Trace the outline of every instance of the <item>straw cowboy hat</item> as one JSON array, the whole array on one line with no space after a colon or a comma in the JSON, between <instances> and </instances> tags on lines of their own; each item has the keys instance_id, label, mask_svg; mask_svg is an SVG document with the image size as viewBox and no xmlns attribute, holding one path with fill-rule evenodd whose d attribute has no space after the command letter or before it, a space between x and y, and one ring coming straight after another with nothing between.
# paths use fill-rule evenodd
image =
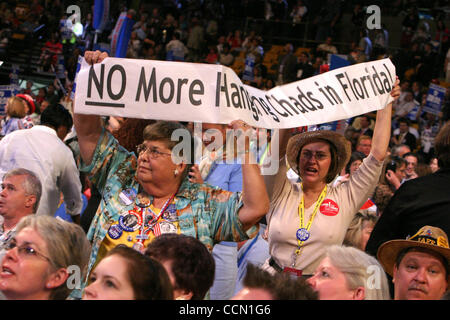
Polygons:
<instances>
[{"instance_id":1,"label":"straw cowboy hat","mask_svg":"<svg viewBox=\"0 0 450 320\"><path fill-rule=\"evenodd\" d=\"M406 248L416 247L425 248L440 254L445 259L447 264L446 268L450 268L450 251L447 234L440 228L429 226L424 226L413 236L404 240L392 240L384 243L378 248L377 257L384 269L389 275L393 276L393 269L398 256L401 251Z\"/></svg>"},{"instance_id":2,"label":"straw cowboy hat","mask_svg":"<svg viewBox=\"0 0 450 320\"><path fill-rule=\"evenodd\" d=\"M351 154L351 146L348 140L342 135L333 131L323 130L319 130L315 131L309 131L295 135L289 139L286 152L288 164L292 169L295 172L299 175L298 164L298 156L301 149L306 145L313 142L317 142L319 140L324 140L334 146L336 150L337 162L337 167L327 175L327 183L329 183L338 175L348 162Z\"/></svg>"}]
</instances>

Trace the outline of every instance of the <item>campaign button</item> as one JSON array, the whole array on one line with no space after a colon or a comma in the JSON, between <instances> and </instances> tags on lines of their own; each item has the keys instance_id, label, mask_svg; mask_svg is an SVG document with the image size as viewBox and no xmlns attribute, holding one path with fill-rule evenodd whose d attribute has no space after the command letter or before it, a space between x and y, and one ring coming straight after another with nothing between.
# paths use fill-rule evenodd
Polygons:
<instances>
[{"instance_id":1,"label":"campaign button","mask_svg":"<svg viewBox=\"0 0 450 320\"><path fill-rule=\"evenodd\" d=\"M119 239L122 235L123 231L121 227L117 224L112 226L109 229L108 234L110 238L115 240Z\"/></svg>"},{"instance_id":2,"label":"campaign button","mask_svg":"<svg viewBox=\"0 0 450 320\"><path fill-rule=\"evenodd\" d=\"M333 216L337 215L339 211L339 207L337 204L337 203L330 199L325 199L319 209L321 213L327 216Z\"/></svg>"}]
</instances>

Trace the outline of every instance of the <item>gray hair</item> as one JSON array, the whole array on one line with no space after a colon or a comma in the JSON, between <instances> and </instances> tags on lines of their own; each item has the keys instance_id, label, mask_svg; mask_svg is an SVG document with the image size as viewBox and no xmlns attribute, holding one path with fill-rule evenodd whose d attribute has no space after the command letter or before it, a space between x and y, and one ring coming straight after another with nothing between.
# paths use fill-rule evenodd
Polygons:
<instances>
[{"instance_id":1,"label":"gray hair","mask_svg":"<svg viewBox=\"0 0 450 320\"><path fill-rule=\"evenodd\" d=\"M23 183L22 187L24 188L26 195L33 195L36 197L36 201L33 207L33 212L36 212L39 205L40 200L42 192L42 187L41 183L39 179L34 172L23 168L17 168L10 170L3 175L3 180L9 177L14 176L27 176Z\"/></svg>"},{"instance_id":2,"label":"gray hair","mask_svg":"<svg viewBox=\"0 0 450 320\"><path fill-rule=\"evenodd\" d=\"M84 231L80 226L63 220L48 216L44 216L28 215L21 219L17 227L17 234L23 229L27 227L34 229L44 240L47 246L48 254L53 270L57 270L61 268L67 268L70 266L78 266L82 273L80 279L83 279L86 272L91 248ZM57 300L66 299L71 291L65 283L54 289L50 296L50 300Z\"/></svg>"},{"instance_id":3,"label":"gray hair","mask_svg":"<svg viewBox=\"0 0 450 320\"><path fill-rule=\"evenodd\" d=\"M344 273L349 289L353 290L359 287L363 287L365 291L365 300L390 300L390 295L387 277L380 263L373 257L358 249L351 247L332 245L326 249L326 255L330 260L332 265L342 272ZM377 277L374 284L371 281L372 277Z\"/></svg>"}]
</instances>

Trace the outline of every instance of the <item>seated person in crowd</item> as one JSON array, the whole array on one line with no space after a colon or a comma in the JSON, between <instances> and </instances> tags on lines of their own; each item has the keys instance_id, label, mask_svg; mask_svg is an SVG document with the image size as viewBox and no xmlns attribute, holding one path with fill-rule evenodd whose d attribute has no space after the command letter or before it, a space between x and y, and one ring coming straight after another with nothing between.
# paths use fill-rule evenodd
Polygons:
<instances>
[{"instance_id":1,"label":"seated person in crowd","mask_svg":"<svg viewBox=\"0 0 450 320\"><path fill-rule=\"evenodd\" d=\"M212 285L214 280L215 262L211 254L203 244L198 240L192 237L180 234L163 234L150 243L146 250L145 254L161 263L167 271L174 290L174 299L179 300L202 300Z\"/></svg>"},{"instance_id":2,"label":"seated person in crowd","mask_svg":"<svg viewBox=\"0 0 450 320\"><path fill-rule=\"evenodd\" d=\"M370 213L364 211L362 212L358 212L353 219L347 231L343 244L347 246L351 246L359 249L364 251L368 240L377 220L376 214Z\"/></svg>"},{"instance_id":3,"label":"seated person in crowd","mask_svg":"<svg viewBox=\"0 0 450 320\"><path fill-rule=\"evenodd\" d=\"M414 107L416 103L414 99L414 96L412 91L408 89L404 91L404 96L402 100L397 101L396 105L395 103L394 105L394 109L395 111L393 116L397 119L399 118L406 117L411 110L413 110Z\"/></svg>"},{"instance_id":4,"label":"seated person in crowd","mask_svg":"<svg viewBox=\"0 0 450 320\"><path fill-rule=\"evenodd\" d=\"M410 147L404 144L395 144L397 145L393 145L390 149L390 156L394 157L395 156L402 158L404 154L410 153L411 151Z\"/></svg>"},{"instance_id":5,"label":"seated person in crowd","mask_svg":"<svg viewBox=\"0 0 450 320\"><path fill-rule=\"evenodd\" d=\"M398 119L399 128L399 132L398 134L394 134L391 140L393 144L405 144L409 147L411 151L415 150L417 146L416 138L413 134L409 132L409 128L410 122L408 119L404 118L399 118L401 119Z\"/></svg>"},{"instance_id":6,"label":"seated person in crowd","mask_svg":"<svg viewBox=\"0 0 450 320\"><path fill-rule=\"evenodd\" d=\"M418 177L418 175L415 171L419 161L417 154L413 153L408 153L402 156L405 160L407 165L406 166L406 172L405 170L406 175L404 181L410 180Z\"/></svg>"},{"instance_id":7,"label":"seated person in crowd","mask_svg":"<svg viewBox=\"0 0 450 320\"><path fill-rule=\"evenodd\" d=\"M295 278L286 273L278 273L273 275L251 264L248 263L246 275L243 282L244 287L230 300L317 300L318 295L307 283L305 279L301 277Z\"/></svg>"},{"instance_id":8,"label":"seated person in crowd","mask_svg":"<svg viewBox=\"0 0 450 320\"><path fill-rule=\"evenodd\" d=\"M449 287L450 276L449 272L450 268L450 251L447 234L440 228L429 226L424 226L415 234L405 240L401 239L388 241L381 245L377 253L378 259L383 266L385 271L393 277L394 289L394 300L440 300Z\"/></svg>"},{"instance_id":9,"label":"seated person in crowd","mask_svg":"<svg viewBox=\"0 0 450 320\"><path fill-rule=\"evenodd\" d=\"M316 269L314 275L307 280L314 290L318 292L319 296L319 300L390 300L388 282L382 267L375 258L356 248L336 245L332 245L327 248L325 256Z\"/></svg>"},{"instance_id":10,"label":"seated person in crowd","mask_svg":"<svg viewBox=\"0 0 450 320\"><path fill-rule=\"evenodd\" d=\"M367 156L371 153L370 152L372 145L372 138L369 136L364 135L360 135L357 141L356 146L356 151L363 153L366 157Z\"/></svg>"},{"instance_id":11,"label":"seated person in crowd","mask_svg":"<svg viewBox=\"0 0 450 320\"><path fill-rule=\"evenodd\" d=\"M28 215L21 220L17 227L17 233L8 245L8 249L1 264L0 283L0 291L10 300L65 300L72 290L67 284L70 274L69 267L77 266L81 274L79 279L82 279L89 258L90 246L83 229L79 226L53 217L45 216Z\"/></svg>"},{"instance_id":12,"label":"seated person in crowd","mask_svg":"<svg viewBox=\"0 0 450 320\"><path fill-rule=\"evenodd\" d=\"M332 43L332 37L327 37L325 41L326 42L319 45L318 46L316 50L319 55L321 55L326 58L327 54L336 54L338 53L337 49Z\"/></svg>"},{"instance_id":13,"label":"seated person in crowd","mask_svg":"<svg viewBox=\"0 0 450 320\"><path fill-rule=\"evenodd\" d=\"M376 187L373 196L373 200L377 206L377 210L378 216L382 214L388 203L396 191L400 187L402 182L406 175L406 161L402 158L394 156L390 156L384 163L382 173L379 182Z\"/></svg>"},{"instance_id":14,"label":"seated person in crowd","mask_svg":"<svg viewBox=\"0 0 450 320\"><path fill-rule=\"evenodd\" d=\"M89 285L85 288L85 294L82 300L173 300L173 289L168 275L165 269L159 262L140 253L133 249L123 245L119 245L110 251L99 263L91 274L89 281Z\"/></svg>"}]
</instances>

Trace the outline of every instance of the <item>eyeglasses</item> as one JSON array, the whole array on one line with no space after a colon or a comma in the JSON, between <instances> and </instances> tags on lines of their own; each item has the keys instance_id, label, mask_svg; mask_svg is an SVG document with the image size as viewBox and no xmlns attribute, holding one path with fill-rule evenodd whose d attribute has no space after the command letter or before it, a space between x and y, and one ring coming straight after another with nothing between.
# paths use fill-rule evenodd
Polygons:
<instances>
[{"instance_id":1,"label":"eyeglasses","mask_svg":"<svg viewBox=\"0 0 450 320\"><path fill-rule=\"evenodd\" d=\"M171 153L166 153L158 151L157 148L154 147L150 148L145 145L145 144L141 144L137 146L137 151L140 156L143 153L148 153L152 159L155 159L163 155L171 155Z\"/></svg>"},{"instance_id":2,"label":"eyeglasses","mask_svg":"<svg viewBox=\"0 0 450 320\"><path fill-rule=\"evenodd\" d=\"M300 158L302 158L308 160L312 159L313 157L318 161L324 160L331 156L330 155L326 153L322 152L312 152L305 150L300 153Z\"/></svg>"},{"instance_id":3,"label":"eyeglasses","mask_svg":"<svg viewBox=\"0 0 450 320\"><path fill-rule=\"evenodd\" d=\"M42 254L28 244L23 244L19 246L18 246L16 240L12 240L4 247L8 250L12 250L17 247L19 255L22 258L26 258L30 257L37 256L41 257L50 262L51 262L50 258Z\"/></svg>"}]
</instances>

